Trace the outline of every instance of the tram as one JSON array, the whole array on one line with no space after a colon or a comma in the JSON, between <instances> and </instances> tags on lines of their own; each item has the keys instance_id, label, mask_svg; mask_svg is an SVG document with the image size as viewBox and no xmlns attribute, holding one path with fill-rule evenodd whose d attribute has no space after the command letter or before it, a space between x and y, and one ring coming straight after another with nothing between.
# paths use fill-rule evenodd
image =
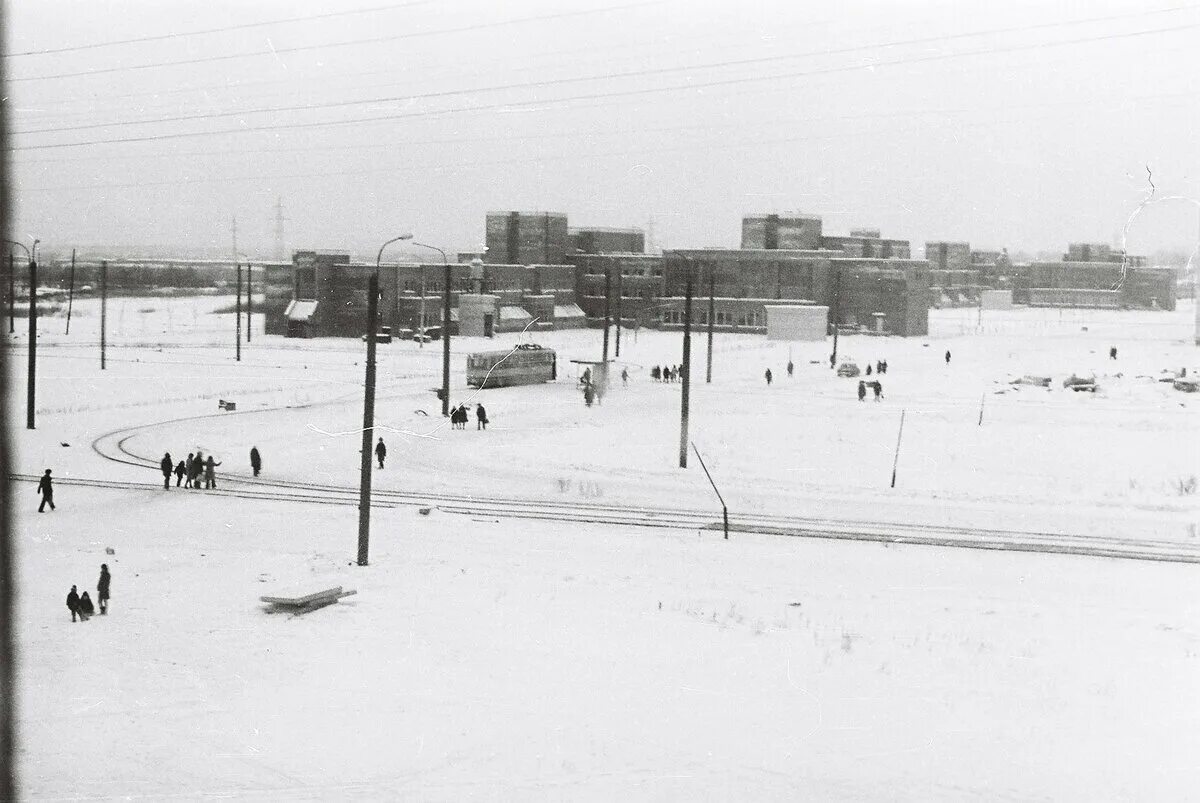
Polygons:
<instances>
[{"instance_id":1,"label":"tram","mask_svg":"<svg viewBox=\"0 0 1200 803\"><path fill-rule=\"evenodd\" d=\"M467 385L478 388L491 388L525 384L536 384L555 380L557 376L556 354L554 350L535 344L521 344L511 350L485 352L469 354L467 358Z\"/></svg>"}]
</instances>

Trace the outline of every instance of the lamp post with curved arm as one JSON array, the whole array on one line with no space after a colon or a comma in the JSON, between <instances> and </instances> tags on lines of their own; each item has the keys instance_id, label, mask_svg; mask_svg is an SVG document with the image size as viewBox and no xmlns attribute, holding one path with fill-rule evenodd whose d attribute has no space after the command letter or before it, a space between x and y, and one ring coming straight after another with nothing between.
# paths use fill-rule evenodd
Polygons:
<instances>
[{"instance_id":1,"label":"lamp post with curved arm","mask_svg":"<svg viewBox=\"0 0 1200 803\"><path fill-rule=\"evenodd\" d=\"M32 251L22 243L10 240L3 241L16 246L25 251L29 260L29 331L27 385L27 429L35 429L36 350L37 342L37 306L36 302L37 282L36 248L40 240L35 239ZM14 301L10 295L10 304Z\"/></svg>"},{"instance_id":2,"label":"lamp post with curved arm","mask_svg":"<svg viewBox=\"0 0 1200 803\"><path fill-rule=\"evenodd\" d=\"M443 352L442 415L449 417L450 371L450 350L451 286L452 280L450 263L444 250L435 246L425 244L414 241L412 245L437 251L442 255L444 267L443 308L443 323L442 328Z\"/></svg>"},{"instance_id":3,"label":"lamp post with curved arm","mask_svg":"<svg viewBox=\"0 0 1200 803\"><path fill-rule=\"evenodd\" d=\"M413 235L405 234L393 238L385 242L378 251L375 269L368 280L366 338L367 350L360 466L360 491L357 565L368 566L369 548L370 504L371 491L376 367L376 338L378 313L380 264L383 251L389 245L397 241L410 239Z\"/></svg>"}]
</instances>

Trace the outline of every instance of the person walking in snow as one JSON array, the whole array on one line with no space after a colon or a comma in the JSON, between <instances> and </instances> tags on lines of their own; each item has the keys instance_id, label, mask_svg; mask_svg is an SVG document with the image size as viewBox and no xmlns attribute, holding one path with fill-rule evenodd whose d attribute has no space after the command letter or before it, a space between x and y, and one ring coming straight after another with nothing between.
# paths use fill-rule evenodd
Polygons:
<instances>
[{"instance_id":1,"label":"person walking in snow","mask_svg":"<svg viewBox=\"0 0 1200 803\"><path fill-rule=\"evenodd\" d=\"M773 378L771 370L767 369L764 375L767 385L770 386L772 382L772 378Z\"/></svg>"},{"instance_id":2,"label":"person walking in snow","mask_svg":"<svg viewBox=\"0 0 1200 803\"><path fill-rule=\"evenodd\" d=\"M186 488L191 488L193 484L193 480L195 476L194 453L189 453L185 462L185 472L186 480L184 486Z\"/></svg>"},{"instance_id":3,"label":"person walking in snow","mask_svg":"<svg viewBox=\"0 0 1200 803\"><path fill-rule=\"evenodd\" d=\"M860 380L858 384L857 395L860 402L864 401L867 392L865 382L866 381Z\"/></svg>"},{"instance_id":4,"label":"person walking in snow","mask_svg":"<svg viewBox=\"0 0 1200 803\"><path fill-rule=\"evenodd\" d=\"M94 606L88 592L84 591L79 599L78 610L81 621L87 621L95 612Z\"/></svg>"},{"instance_id":5,"label":"person walking in snow","mask_svg":"<svg viewBox=\"0 0 1200 803\"><path fill-rule=\"evenodd\" d=\"M39 505L38 512L44 512L44 508L48 503L52 511L56 510L53 500L53 489L50 469L46 469L37 486L37 492L41 494L42 498L41 504Z\"/></svg>"},{"instance_id":6,"label":"person walking in snow","mask_svg":"<svg viewBox=\"0 0 1200 803\"><path fill-rule=\"evenodd\" d=\"M107 564L102 564L100 575L97 587L98 594L97 598L99 609L101 615L106 615L107 611L108 602L110 598L110 591L111 577Z\"/></svg>"},{"instance_id":7,"label":"person walking in snow","mask_svg":"<svg viewBox=\"0 0 1200 803\"><path fill-rule=\"evenodd\" d=\"M72 585L66 600L66 604L71 614L72 622L76 621L79 614L79 606L80 598L78 594L76 585Z\"/></svg>"},{"instance_id":8,"label":"person walking in snow","mask_svg":"<svg viewBox=\"0 0 1200 803\"><path fill-rule=\"evenodd\" d=\"M262 467L262 463L260 454L256 447L252 447L250 451L250 462L253 474L255 477L259 476Z\"/></svg>"},{"instance_id":9,"label":"person walking in snow","mask_svg":"<svg viewBox=\"0 0 1200 803\"><path fill-rule=\"evenodd\" d=\"M872 373L872 367L869 363L866 367L865 375L870 376Z\"/></svg>"},{"instance_id":10,"label":"person walking in snow","mask_svg":"<svg viewBox=\"0 0 1200 803\"><path fill-rule=\"evenodd\" d=\"M164 478L164 489L169 489L170 485L170 479L173 473L174 467L174 462L169 453L165 453L160 463L160 468Z\"/></svg>"},{"instance_id":11,"label":"person walking in snow","mask_svg":"<svg viewBox=\"0 0 1200 803\"><path fill-rule=\"evenodd\" d=\"M488 420L485 408L482 404L477 404L476 416L477 418L477 430L486 430Z\"/></svg>"},{"instance_id":12,"label":"person walking in snow","mask_svg":"<svg viewBox=\"0 0 1200 803\"><path fill-rule=\"evenodd\" d=\"M882 396L882 386L879 381L875 381L872 383L874 394L874 400L877 402L881 400Z\"/></svg>"},{"instance_id":13,"label":"person walking in snow","mask_svg":"<svg viewBox=\"0 0 1200 803\"><path fill-rule=\"evenodd\" d=\"M1116 347L1111 347L1109 354L1111 360L1116 360L1118 351Z\"/></svg>"},{"instance_id":14,"label":"person walking in snow","mask_svg":"<svg viewBox=\"0 0 1200 803\"><path fill-rule=\"evenodd\" d=\"M627 386L628 382L629 376L627 368L623 368L621 375L623 386Z\"/></svg>"},{"instance_id":15,"label":"person walking in snow","mask_svg":"<svg viewBox=\"0 0 1200 803\"><path fill-rule=\"evenodd\" d=\"M175 468L174 472L176 479L176 487L180 487L183 482L186 475L186 465L184 461L180 461Z\"/></svg>"},{"instance_id":16,"label":"person walking in snow","mask_svg":"<svg viewBox=\"0 0 1200 803\"><path fill-rule=\"evenodd\" d=\"M210 454L204 464L205 489L216 489L215 467L221 465L221 463L215 462L213 457Z\"/></svg>"},{"instance_id":17,"label":"person walking in snow","mask_svg":"<svg viewBox=\"0 0 1200 803\"><path fill-rule=\"evenodd\" d=\"M945 362L948 366L949 365L951 361L951 353L948 349L945 353Z\"/></svg>"},{"instance_id":18,"label":"person walking in snow","mask_svg":"<svg viewBox=\"0 0 1200 803\"><path fill-rule=\"evenodd\" d=\"M651 368L650 374L653 380L657 382L661 380L662 373L660 367L656 365Z\"/></svg>"},{"instance_id":19,"label":"person walking in snow","mask_svg":"<svg viewBox=\"0 0 1200 803\"><path fill-rule=\"evenodd\" d=\"M380 437L374 451L378 462L378 468L383 469L386 456L387 450L382 437Z\"/></svg>"},{"instance_id":20,"label":"person walking in snow","mask_svg":"<svg viewBox=\"0 0 1200 803\"><path fill-rule=\"evenodd\" d=\"M192 489L199 489L204 467L203 454L198 451L192 461L189 474Z\"/></svg>"}]
</instances>

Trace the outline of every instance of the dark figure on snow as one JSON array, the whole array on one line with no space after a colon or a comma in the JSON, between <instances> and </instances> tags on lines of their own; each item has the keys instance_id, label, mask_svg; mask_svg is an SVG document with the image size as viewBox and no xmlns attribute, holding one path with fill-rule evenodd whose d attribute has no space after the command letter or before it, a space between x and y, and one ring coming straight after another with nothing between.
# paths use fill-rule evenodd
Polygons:
<instances>
[{"instance_id":1,"label":"dark figure on snow","mask_svg":"<svg viewBox=\"0 0 1200 803\"><path fill-rule=\"evenodd\" d=\"M866 388L865 381L860 380L858 384L857 395L860 402L864 400L867 392Z\"/></svg>"},{"instance_id":2,"label":"dark figure on snow","mask_svg":"<svg viewBox=\"0 0 1200 803\"><path fill-rule=\"evenodd\" d=\"M375 455L377 459L379 469L383 469L387 451L386 447L382 438L380 437L375 448Z\"/></svg>"},{"instance_id":3,"label":"dark figure on snow","mask_svg":"<svg viewBox=\"0 0 1200 803\"><path fill-rule=\"evenodd\" d=\"M100 575L97 587L98 594L97 598L99 609L101 615L106 615L110 593L111 576L108 569L107 564L102 564Z\"/></svg>"},{"instance_id":4,"label":"dark figure on snow","mask_svg":"<svg viewBox=\"0 0 1200 803\"><path fill-rule=\"evenodd\" d=\"M176 479L176 487L180 487L184 480L186 473L186 465L184 461L180 461L175 467L174 472Z\"/></svg>"},{"instance_id":5,"label":"dark figure on snow","mask_svg":"<svg viewBox=\"0 0 1200 803\"><path fill-rule=\"evenodd\" d=\"M884 373L883 362L878 360L875 365L875 370L876 374L880 374Z\"/></svg>"},{"instance_id":6,"label":"dark figure on snow","mask_svg":"<svg viewBox=\"0 0 1200 803\"><path fill-rule=\"evenodd\" d=\"M96 612L92 601L87 590L81 596L78 603L78 610L81 621L85 621Z\"/></svg>"},{"instance_id":7,"label":"dark figure on snow","mask_svg":"<svg viewBox=\"0 0 1200 803\"><path fill-rule=\"evenodd\" d=\"M213 457L210 454L204 464L205 489L212 489L216 488L215 467L221 465L221 463L215 462Z\"/></svg>"},{"instance_id":8,"label":"dark figure on snow","mask_svg":"<svg viewBox=\"0 0 1200 803\"><path fill-rule=\"evenodd\" d=\"M53 501L53 489L50 469L46 469L37 486L37 491L41 494L42 498L41 504L39 505L38 512L44 512L44 508L48 503L52 511L56 508Z\"/></svg>"},{"instance_id":9,"label":"dark figure on snow","mask_svg":"<svg viewBox=\"0 0 1200 803\"><path fill-rule=\"evenodd\" d=\"M252 447L250 454L250 462L253 474L255 477L259 476L262 466L261 456L256 447Z\"/></svg>"},{"instance_id":10,"label":"dark figure on snow","mask_svg":"<svg viewBox=\"0 0 1200 803\"><path fill-rule=\"evenodd\" d=\"M184 486L186 488L191 488L193 485L193 480L195 477L195 465L194 454L189 453L184 464L186 480Z\"/></svg>"},{"instance_id":11,"label":"dark figure on snow","mask_svg":"<svg viewBox=\"0 0 1200 803\"><path fill-rule=\"evenodd\" d=\"M663 367L663 382L671 382L672 378L671 371L669 367Z\"/></svg>"},{"instance_id":12,"label":"dark figure on snow","mask_svg":"<svg viewBox=\"0 0 1200 803\"><path fill-rule=\"evenodd\" d=\"M662 375L660 367L656 365L652 368L650 372L651 376L654 381L660 381Z\"/></svg>"},{"instance_id":13,"label":"dark figure on snow","mask_svg":"<svg viewBox=\"0 0 1200 803\"><path fill-rule=\"evenodd\" d=\"M872 373L872 367L869 363L866 368L865 374L869 377Z\"/></svg>"},{"instance_id":14,"label":"dark figure on snow","mask_svg":"<svg viewBox=\"0 0 1200 803\"><path fill-rule=\"evenodd\" d=\"M947 365L950 364L951 360L951 353L948 349L945 353L945 362Z\"/></svg>"},{"instance_id":15,"label":"dark figure on snow","mask_svg":"<svg viewBox=\"0 0 1200 803\"><path fill-rule=\"evenodd\" d=\"M887 361L885 360L881 362L881 366L878 373L887 373L888 365Z\"/></svg>"},{"instance_id":16,"label":"dark figure on snow","mask_svg":"<svg viewBox=\"0 0 1200 803\"><path fill-rule=\"evenodd\" d=\"M793 363L790 359L787 365L787 374L790 379L793 375L794 367Z\"/></svg>"},{"instance_id":17,"label":"dark figure on snow","mask_svg":"<svg viewBox=\"0 0 1200 803\"><path fill-rule=\"evenodd\" d=\"M882 387L880 381L875 381L872 383L874 394L874 400L877 402L881 400L882 396Z\"/></svg>"},{"instance_id":18,"label":"dark figure on snow","mask_svg":"<svg viewBox=\"0 0 1200 803\"><path fill-rule=\"evenodd\" d=\"M485 408L482 404L478 404L476 412L477 422L477 430L486 430L488 420Z\"/></svg>"},{"instance_id":19,"label":"dark figure on snow","mask_svg":"<svg viewBox=\"0 0 1200 803\"><path fill-rule=\"evenodd\" d=\"M836 354L831 354L829 361L831 369L835 367L836 359Z\"/></svg>"},{"instance_id":20,"label":"dark figure on snow","mask_svg":"<svg viewBox=\"0 0 1200 803\"><path fill-rule=\"evenodd\" d=\"M1118 351L1116 347L1111 347L1109 352L1109 356L1111 360L1116 360Z\"/></svg>"},{"instance_id":21,"label":"dark figure on snow","mask_svg":"<svg viewBox=\"0 0 1200 803\"><path fill-rule=\"evenodd\" d=\"M623 385L627 385L628 383L629 376L627 368L623 368L621 375Z\"/></svg>"},{"instance_id":22,"label":"dark figure on snow","mask_svg":"<svg viewBox=\"0 0 1200 803\"><path fill-rule=\"evenodd\" d=\"M173 473L174 467L174 462L169 453L165 453L160 463L160 468L164 478L164 489L169 489L170 485L170 479Z\"/></svg>"},{"instance_id":23,"label":"dark figure on snow","mask_svg":"<svg viewBox=\"0 0 1200 803\"><path fill-rule=\"evenodd\" d=\"M764 374L765 379L768 386L772 383L773 376L771 370L767 369Z\"/></svg>"},{"instance_id":24,"label":"dark figure on snow","mask_svg":"<svg viewBox=\"0 0 1200 803\"><path fill-rule=\"evenodd\" d=\"M581 380L582 384L587 385L591 385L592 373L590 368L586 368L583 373Z\"/></svg>"},{"instance_id":25,"label":"dark figure on snow","mask_svg":"<svg viewBox=\"0 0 1200 803\"><path fill-rule=\"evenodd\" d=\"M191 464L191 470L189 474L191 481L191 485L192 489L199 489L201 485L201 480L204 469L204 460L201 452L197 452Z\"/></svg>"},{"instance_id":26,"label":"dark figure on snow","mask_svg":"<svg viewBox=\"0 0 1200 803\"><path fill-rule=\"evenodd\" d=\"M592 386L588 385L584 387L584 396L585 404L588 408L592 406L595 398L595 394Z\"/></svg>"},{"instance_id":27,"label":"dark figure on snow","mask_svg":"<svg viewBox=\"0 0 1200 803\"><path fill-rule=\"evenodd\" d=\"M76 621L79 614L79 606L80 598L78 594L76 585L72 585L66 600L67 606L71 613L72 622Z\"/></svg>"}]
</instances>

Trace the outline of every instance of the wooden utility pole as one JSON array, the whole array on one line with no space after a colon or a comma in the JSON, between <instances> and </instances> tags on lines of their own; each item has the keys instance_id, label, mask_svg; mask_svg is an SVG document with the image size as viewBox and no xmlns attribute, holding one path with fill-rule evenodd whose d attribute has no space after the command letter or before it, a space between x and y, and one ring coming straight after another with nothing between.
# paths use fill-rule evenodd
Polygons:
<instances>
[{"instance_id":1,"label":"wooden utility pole","mask_svg":"<svg viewBox=\"0 0 1200 803\"><path fill-rule=\"evenodd\" d=\"M609 346L610 313L611 291L611 270L606 266L605 273L605 288L604 321L602 359L603 369L606 373L607 369Z\"/></svg>"},{"instance_id":2,"label":"wooden utility pole","mask_svg":"<svg viewBox=\"0 0 1200 803\"><path fill-rule=\"evenodd\" d=\"M839 329L838 329L840 306L840 269L835 269L835 282L834 299L833 322L833 349L830 362L831 368L836 368Z\"/></svg>"},{"instance_id":3,"label":"wooden utility pole","mask_svg":"<svg viewBox=\"0 0 1200 803\"><path fill-rule=\"evenodd\" d=\"M711 383L712 375L713 346L714 332L715 306L715 280L710 263L709 270L709 299L707 329L707 360L706 383Z\"/></svg>"},{"instance_id":4,"label":"wooden utility pole","mask_svg":"<svg viewBox=\"0 0 1200 803\"><path fill-rule=\"evenodd\" d=\"M38 284L37 275L37 266L35 258L31 255L29 263L29 310L28 315L29 325L27 396L27 429L35 429L37 324L37 305L36 296ZM36 241L33 249L36 251Z\"/></svg>"},{"instance_id":5,"label":"wooden utility pole","mask_svg":"<svg viewBox=\"0 0 1200 803\"><path fill-rule=\"evenodd\" d=\"M241 354L241 337L242 315L241 295L242 283L242 274L240 262L236 264L236 290L235 313L236 324L235 327L235 359L240 362Z\"/></svg>"},{"instance_id":6,"label":"wooden utility pole","mask_svg":"<svg viewBox=\"0 0 1200 803\"><path fill-rule=\"evenodd\" d=\"M690 366L690 346L692 303L693 290L691 264L685 260L687 271L685 298L683 352L683 369L681 403L680 459L679 464L681 468L687 468L687 455L689 412L689 398L691 371Z\"/></svg>"},{"instance_id":7,"label":"wooden utility pole","mask_svg":"<svg viewBox=\"0 0 1200 803\"><path fill-rule=\"evenodd\" d=\"M101 370L105 370L106 366L106 331L107 309L107 272L108 265L107 261L102 261L100 271L101 305L100 346L100 364Z\"/></svg>"},{"instance_id":8,"label":"wooden utility pole","mask_svg":"<svg viewBox=\"0 0 1200 803\"><path fill-rule=\"evenodd\" d=\"M368 565L373 442L373 429L376 369L376 332L379 285L379 273L372 273L368 285L368 303L366 335L367 349L360 470L360 492L358 546L357 562L360 567Z\"/></svg>"},{"instance_id":9,"label":"wooden utility pole","mask_svg":"<svg viewBox=\"0 0 1200 803\"><path fill-rule=\"evenodd\" d=\"M622 311L623 287L623 270L619 266L617 277L616 323L615 351L615 355L618 359L620 355L622 324L623 309Z\"/></svg>"},{"instance_id":10,"label":"wooden utility pole","mask_svg":"<svg viewBox=\"0 0 1200 803\"><path fill-rule=\"evenodd\" d=\"M249 261L247 264L246 295L247 308L246 319L246 342L250 344L252 337L253 310L252 297L252 265Z\"/></svg>"},{"instance_id":11,"label":"wooden utility pole","mask_svg":"<svg viewBox=\"0 0 1200 803\"><path fill-rule=\"evenodd\" d=\"M442 338L443 342L443 386L442 413L445 418L450 416L450 343L452 270L447 258L443 252L444 273Z\"/></svg>"},{"instance_id":12,"label":"wooden utility pole","mask_svg":"<svg viewBox=\"0 0 1200 803\"><path fill-rule=\"evenodd\" d=\"M75 281L76 249L72 249L72 255L69 282L68 307L66 325L66 330L65 334L69 335L70 324L73 304L73 293Z\"/></svg>"},{"instance_id":13,"label":"wooden utility pole","mask_svg":"<svg viewBox=\"0 0 1200 803\"><path fill-rule=\"evenodd\" d=\"M15 258L10 249L9 261L8 282L8 302L9 324L9 334L15 333L14 311L15 293Z\"/></svg>"},{"instance_id":14,"label":"wooden utility pole","mask_svg":"<svg viewBox=\"0 0 1200 803\"><path fill-rule=\"evenodd\" d=\"M905 416L907 410L902 410L902 414L899 427L898 436L891 481L891 488L895 487L897 473L898 461L899 456Z\"/></svg>"}]
</instances>

